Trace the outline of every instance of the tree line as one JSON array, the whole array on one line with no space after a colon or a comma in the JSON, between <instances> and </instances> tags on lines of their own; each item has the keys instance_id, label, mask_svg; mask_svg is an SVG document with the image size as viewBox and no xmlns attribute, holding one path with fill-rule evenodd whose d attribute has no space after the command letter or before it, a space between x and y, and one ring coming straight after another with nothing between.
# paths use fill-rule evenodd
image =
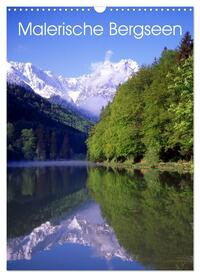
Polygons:
<instances>
[{"instance_id":1,"label":"tree line","mask_svg":"<svg viewBox=\"0 0 200 277\"><path fill-rule=\"evenodd\" d=\"M140 70L125 83L120 85L112 102L107 107L102 110L99 121L91 130L87 142L89 159L97 161L108 161L123 162L129 160L133 163L143 161L152 163L183 160L191 161L193 154L193 41L190 34L186 33L177 49L171 50L164 48L160 58L155 60L151 65L141 67Z\"/></svg>"},{"instance_id":2,"label":"tree line","mask_svg":"<svg viewBox=\"0 0 200 277\"><path fill-rule=\"evenodd\" d=\"M83 158L86 154L86 144L87 134L92 125L92 123L70 111L52 103L36 94L30 89L16 85L12 85L8 84L7 91L7 121L7 150L8 160L51 160L77 158Z\"/></svg>"}]
</instances>

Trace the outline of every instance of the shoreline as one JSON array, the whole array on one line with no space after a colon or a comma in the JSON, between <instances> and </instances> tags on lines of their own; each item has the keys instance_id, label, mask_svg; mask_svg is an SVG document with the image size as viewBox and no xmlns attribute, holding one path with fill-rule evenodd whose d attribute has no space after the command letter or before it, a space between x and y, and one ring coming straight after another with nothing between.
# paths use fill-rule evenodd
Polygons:
<instances>
[{"instance_id":1,"label":"shoreline","mask_svg":"<svg viewBox=\"0 0 200 277\"><path fill-rule=\"evenodd\" d=\"M193 162L185 162L181 161L177 162L161 162L154 164L146 163L144 162L140 163L136 163L134 164L130 162L125 162L121 163L117 162L111 162L106 161L102 162L95 162L95 164L99 166L103 166L112 168L116 169L135 170L133 169L144 170L156 170L163 171L180 172L189 173L193 174L194 170Z\"/></svg>"},{"instance_id":2,"label":"shoreline","mask_svg":"<svg viewBox=\"0 0 200 277\"><path fill-rule=\"evenodd\" d=\"M7 166L8 168L13 167L31 167L40 165L43 166L91 166L104 167L116 169L124 169L128 171L137 170L156 170L163 171L180 172L189 173L193 174L194 170L193 162L189 161L189 162L178 161L180 162L161 162L153 164L143 162L137 163L134 164L129 161L121 162L115 162L111 161L111 162L106 161L102 162L97 162L89 160L50 160L38 161L34 160L36 161L7 161Z\"/></svg>"}]
</instances>

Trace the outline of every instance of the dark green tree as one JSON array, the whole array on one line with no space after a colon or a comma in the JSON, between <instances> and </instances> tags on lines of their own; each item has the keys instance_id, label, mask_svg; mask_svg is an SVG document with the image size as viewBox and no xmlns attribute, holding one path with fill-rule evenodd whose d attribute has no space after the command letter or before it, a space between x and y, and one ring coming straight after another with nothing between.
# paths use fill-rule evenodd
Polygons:
<instances>
[{"instance_id":1,"label":"dark green tree","mask_svg":"<svg viewBox=\"0 0 200 277\"><path fill-rule=\"evenodd\" d=\"M13 124L9 122L7 124L7 138L8 144L12 144L13 143L14 133L15 129Z\"/></svg>"},{"instance_id":2,"label":"dark green tree","mask_svg":"<svg viewBox=\"0 0 200 277\"><path fill-rule=\"evenodd\" d=\"M189 57L191 54L192 56L193 50L193 40L189 32L186 32L186 33L183 38L181 42L179 48L178 46L177 59L179 63L183 61Z\"/></svg>"},{"instance_id":3,"label":"dark green tree","mask_svg":"<svg viewBox=\"0 0 200 277\"><path fill-rule=\"evenodd\" d=\"M60 152L60 157L63 159L69 159L70 155L70 150L69 139L66 133L63 138L63 140Z\"/></svg>"},{"instance_id":4,"label":"dark green tree","mask_svg":"<svg viewBox=\"0 0 200 277\"><path fill-rule=\"evenodd\" d=\"M35 140L36 142L35 137L32 129L24 129L21 131L22 147L22 151L26 160L32 160L34 158L35 154L36 145Z\"/></svg>"},{"instance_id":5,"label":"dark green tree","mask_svg":"<svg viewBox=\"0 0 200 277\"><path fill-rule=\"evenodd\" d=\"M58 158L58 154L57 139L56 132L54 131L52 131L50 141L50 159L54 160Z\"/></svg>"},{"instance_id":6,"label":"dark green tree","mask_svg":"<svg viewBox=\"0 0 200 277\"><path fill-rule=\"evenodd\" d=\"M46 160L47 158L47 149L46 151L47 146L46 142L45 129L41 127L37 129L36 128L37 141L37 145L36 152L38 161L39 160Z\"/></svg>"},{"instance_id":7,"label":"dark green tree","mask_svg":"<svg viewBox=\"0 0 200 277\"><path fill-rule=\"evenodd\" d=\"M13 124L9 122L7 124L7 151L8 159L12 158L14 155L15 150L14 149L14 142L15 144L14 135L15 129Z\"/></svg>"}]
</instances>

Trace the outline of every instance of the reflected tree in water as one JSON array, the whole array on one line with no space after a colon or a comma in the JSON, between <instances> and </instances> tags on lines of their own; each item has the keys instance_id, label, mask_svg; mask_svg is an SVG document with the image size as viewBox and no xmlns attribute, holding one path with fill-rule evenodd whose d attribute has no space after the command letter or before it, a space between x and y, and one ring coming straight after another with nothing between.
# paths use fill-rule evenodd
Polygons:
<instances>
[{"instance_id":1,"label":"reflected tree in water","mask_svg":"<svg viewBox=\"0 0 200 277\"><path fill-rule=\"evenodd\" d=\"M193 253L193 233L192 226L193 218L192 179L189 174L183 174L152 171L143 172L137 171L132 174L127 174L127 172L115 172L111 170L106 170L98 168L90 168L87 182L93 196L100 205L103 215L107 221L113 228L121 245L125 248L130 255L148 268L159 269L192 269L193 265L192 257Z\"/></svg>"}]
</instances>

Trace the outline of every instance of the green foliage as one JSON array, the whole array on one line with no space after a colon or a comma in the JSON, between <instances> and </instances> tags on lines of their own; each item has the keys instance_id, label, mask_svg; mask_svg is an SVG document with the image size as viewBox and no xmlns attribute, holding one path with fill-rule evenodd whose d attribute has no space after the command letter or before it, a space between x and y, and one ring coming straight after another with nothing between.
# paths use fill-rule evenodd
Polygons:
<instances>
[{"instance_id":1,"label":"green foliage","mask_svg":"<svg viewBox=\"0 0 200 277\"><path fill-rule=\"evenodd\" d=\"M14 150L13 148L14 136L15 129L13 124L9 122L7 124L7 148L8 156L13 156Z\"/></svg>"},{"instance_id":2,"label":"green foliage","mask_svg":"<svg viewBox=\"0 0 200 277\"><path fill-rule=\"evenodd\" d=\"M172 123L169 127L170 134L168 140L168 147L174 146L179 143L182 155L188 157L188 159L192 156L193 136L193 57L191 56L182 63L182 64L177 67L175 74L168 76L171 80L170 84L168 88L171 94L176 95L176 101L170 104L168 111L171 113L173 118Z\"/></svg>"},{"instance_id":3,"label":"green foliage","mask_svg":"<svg viewBox=\"0 0 200 277\"><path fill-rule=\"evenodd\" d=\"M125 83L119 87L113 101L103 110L99 121L91 131L87 142L89 159L97 161L108 161L123 162L127 160L132 163L141 161L143 159L147 162L153 165L161 161L175 161L183 159L190 160L192 156L193 141L192 140L193 124L192 120L193 114L193 61L192 56L188 56L192 51L192 43L190 35L187 32L178 50L175 51L165 48L160 58L150 66L144 66L133 76ZM179 54L181 58L177 60Z\"/></svg>"},{"instance_id":4,"label":"green foliage","mask_svg":"<svg viewBox=\"0 0 200 277\"><path fill-rule=\"evenodd\" d=\"M193 236L192 223L193 219L192 180L191 176L187 174L170 173L166 172L160 173L157 171L148 171L143 175L141 171L129 174L123 171L122 172L107 170L100 168L91 168L89 171L88 182L88 186L93 196L100 206L103 215L108 223L114 230L120 245L136 260L143 264L146 268L155 269L192 269L193 265L192 257L193 253Z\"/></svg>"},{"instance_id":5,"label":"green foliage","mask_svg":"<svg viewBox=\"0 0 200 277\"><path fill-rule=\"evenodd\" d=\"M128 158L136 160L144 153L144 146L141 140L142 135L141 130L142 114L144 106L144 90L151 82L152 75L149 67L143 67L135 76L119 87L118 91L112 103L105 108L101 116L99 123L95 126L90 134L88 141L89 158L96 160L103 159L111 160L114 159L118 161L122 161Z\"/></svg>"},{"instance_id":6,"label":"green foliage","mask_svg":"<svg viewBox=\"0 0 200 277\"><path fill-rule=\"evenodd\" d=\"M7 90L8 96L8 108L7 106L8 114L8 129L7 133L8 137L8 160L33 159L41 160L52 159L67 159L78 154L85 156L86 152L86 147L85 143L88 131L93 126L91 122L77 115L69 110L62 108L57 105L51 103L30 90L26 88L15 85L8 84ZM35 147L31 147L32 142L23 136L21 136L23 129L32 130L35 141Z\"/></svg>"},{"instance_id":7,"label":"green foliage","mask_svg":"<svg viewBox=\"0 0 200 277\"><path fill-rule=\"evenodd\" d=\"M186 33L181 42L179 47L178 48L177 57L177 61L180 62L181 62L188 58L193 54L193 39L192 39L190 34L188 33L190 32L186 32Z\"/></svg>"},{"instance_id":8,"label":"green foliage","mask_svg":"<svg viewBox=\"0 0 200 277\"><path fill-rule=\"evenodd\" d=\"M145 105L142 128L143 130L143 137L142 141L146 147L145 160L151 163L155 163L159 162L161 149L165 146L165 133L166 127L169 122L169 114L167 111L168 104L171 100L170 94L168 90L168 84L166 76L169 72L173 72L176 53L177 52L165 49L163 52L161 57L156 65L152 67L153 75L153 80L150 87L145 90Z\"/></svg>"},{"instance_id":9,"label":"green foliage","mask_svg":"<svg viewBox=\"0 0 200 277\"><path fill-rule=\"evenodd\" d=\"M36 145L35 142L36 140L32 129L24 129L21 131L22 147L22 151L24 155L25 159L30 160L32 160L34 158Z\"/></svg>"}]
</instances>

